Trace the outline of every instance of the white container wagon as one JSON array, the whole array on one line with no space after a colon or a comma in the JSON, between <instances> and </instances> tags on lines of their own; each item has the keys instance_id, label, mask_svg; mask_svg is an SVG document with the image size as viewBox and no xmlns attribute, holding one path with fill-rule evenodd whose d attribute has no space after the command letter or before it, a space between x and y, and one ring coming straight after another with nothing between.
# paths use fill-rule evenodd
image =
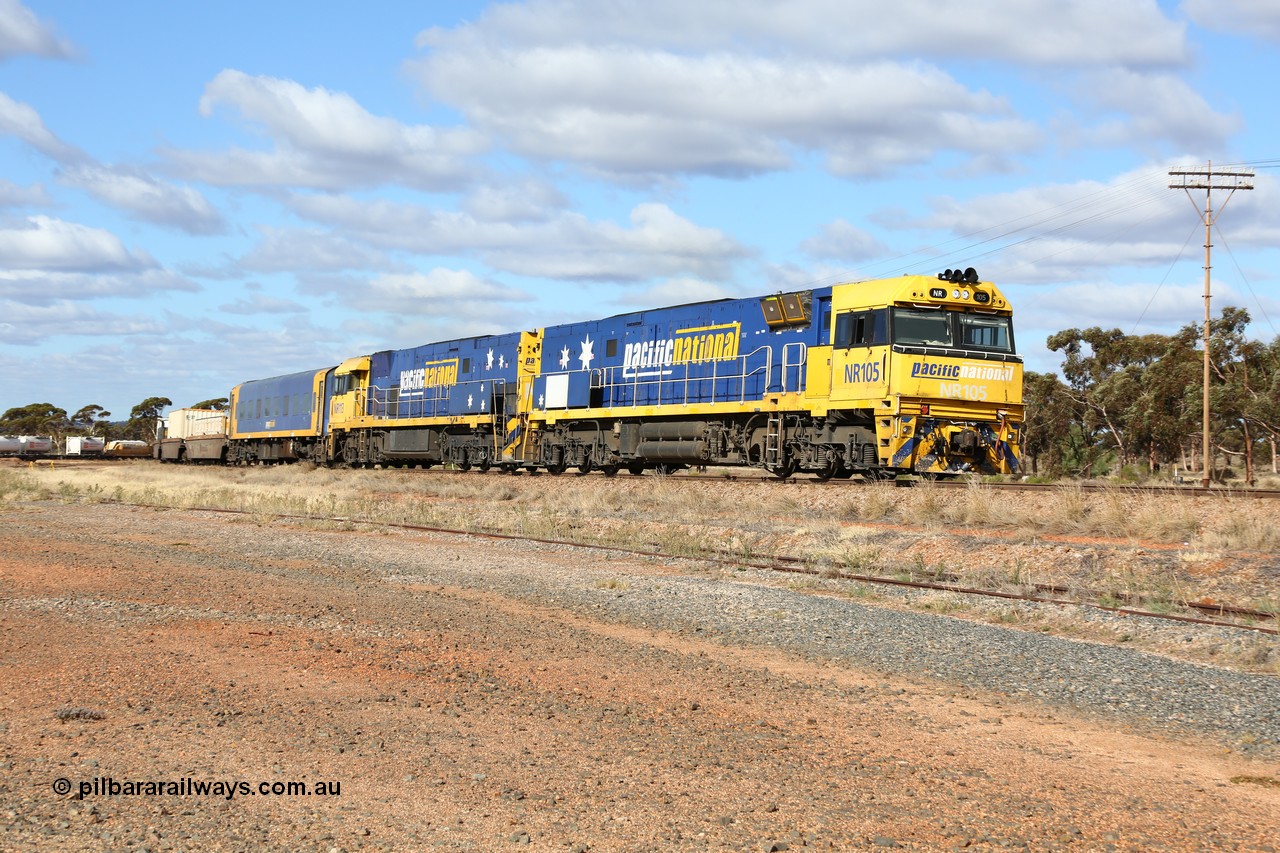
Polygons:
<instances>
[{"instance_id":1,"label":"white container wagon","mask_svg":"<svg viewBox=\"0 0 1280 853\"><path fill-rule=\"evenodd\" d=\"M169 462L220 462L225 459L227 444L227 414L223 411L207 409L176 409L158 423L155 451L156 458Z\"/></svg>"},{"instance_id":2,"label":"white container wagon","mask_svg":"<svg viewBox=\"0 0 1280 853\"><path fill-rule=\"evenodd\" d=\"M105 439L95 436L69 436L66 440L65 455L69 457L102 457L105 446Z\"/></svg>"}]
</instances>

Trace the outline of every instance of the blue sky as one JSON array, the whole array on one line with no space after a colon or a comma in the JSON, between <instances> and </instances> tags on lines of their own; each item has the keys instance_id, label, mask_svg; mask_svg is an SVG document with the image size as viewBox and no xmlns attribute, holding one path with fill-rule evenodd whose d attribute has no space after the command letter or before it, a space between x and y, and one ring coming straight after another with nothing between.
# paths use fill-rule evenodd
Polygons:
<instances>
[{"instance_id":1,"label":"blue sky","mask_svg":"<svg viewBox=\"0 0 1280 853\"><path fill-rule=\"evenodd\" d=\"M1225 164L1256 169L1255 189L1232 197L1215 233L1214 304L1248 308L1256 337L1272 339L1280 322L1280 126L1273 85L1280 77L1280 5L1271 0L932 2L689 0L535 0L519 3L107 3L0 1L0 409L42 401L70 410L97 403L121 417L146 396L169 396L178 407L224 394L238 381L333 364L351 355L473 334L509 331L706 298L755 294L966 265L1002 286L1016 305L1018 344L1032 370L1058 369L1045 337L1070 326L1170 332L1203 316L1203 230L1187 194L1168 189L1170 168Z\"/></svg>"}]
</instances>

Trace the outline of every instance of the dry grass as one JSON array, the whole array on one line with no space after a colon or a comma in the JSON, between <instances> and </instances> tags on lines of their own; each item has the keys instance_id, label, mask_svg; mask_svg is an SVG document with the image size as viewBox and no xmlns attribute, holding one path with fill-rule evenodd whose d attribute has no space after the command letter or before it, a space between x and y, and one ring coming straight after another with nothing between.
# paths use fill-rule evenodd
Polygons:
<instances>
[{"instance_id":1,"label":"dry grass","mask_svg":"<svg viewBox=\"0 0 1280 853\"><path fill-rule=\"evenodd\" d=\"M0 510L24 500L107 501L186 508L233 509L261 523L283 516L443 527L628 547L688 557L726 554L746 559L783 555L805 558L830 575L848 573L942 580L962 585L1027 593L1042 585L1068 588L1093 603L1133 605L1175 612L1180 601L1208 599L1274 612L1280 601L1280 577L1257 570L1257 565L1275 565L1280 543L1270 502L1242 498L1170 497L1131 488L1094 492L1070 485L1044 493L1002 491L975 480L964 490L939 488L926 482L908 490L884 483L814 488L725 481L716 477L577 477L419 474L414 472L330 470L309 465L236 468L161 465L147 462L0 469ZM1256 555L1253 564L1242 563L1241 553Z\"/></svg>"}]
</instances>

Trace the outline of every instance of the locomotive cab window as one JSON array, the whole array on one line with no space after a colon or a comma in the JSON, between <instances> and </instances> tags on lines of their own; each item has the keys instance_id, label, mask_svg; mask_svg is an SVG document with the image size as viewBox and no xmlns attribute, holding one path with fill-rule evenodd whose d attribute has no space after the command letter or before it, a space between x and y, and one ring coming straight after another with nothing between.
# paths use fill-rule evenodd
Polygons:
<instances>
[{"instance_id":1,"label":"locomotive cab window","mask_svg":"<svg viewBox=\"0 0 1280 853\"><path fill-rule=\"evenodd\" d=\"M884 308L876 311L846 312L837 315L834 346L838 348L845 348L882 345L888 342L887 312Z\"/></svg>"},{"instance_id":2,"label":"locomotive cab window","mask_svg":"<svg viewBox=\"0 0 1280 853\"><path fill-rule=\"evenodd\" d=\"M949 347L954 345L950 316L950 312L943 311L900 307L894 309L894 342L900 344Z\"/></svg>"},{"instance_id":3,"label":"locomotive cab window","mask_svg":"<svg viewBox=\"0 0 1280 853\"><path fill-rule=\"evenodd\" d=\"M996 316L972 314L959 314L961 346L966 348L994 350L1012 353L1010 318Z\"/></svg>"}]
</instances>

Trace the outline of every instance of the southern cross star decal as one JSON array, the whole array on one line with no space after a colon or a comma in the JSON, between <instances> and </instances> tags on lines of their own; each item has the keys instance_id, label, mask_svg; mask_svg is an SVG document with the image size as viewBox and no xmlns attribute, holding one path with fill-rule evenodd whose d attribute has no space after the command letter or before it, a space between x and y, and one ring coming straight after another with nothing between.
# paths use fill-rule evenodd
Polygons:
<instances>
[{"instance_id":1,"label":"southern cross star decal","mask_svg":"<svg viewBox=\"0 0 1280 853\"><path fill-rule=\"evenodd\" d=\"M492 349L488 349L487 355L486 370L490 370L493 368L494 358L494 353Z\"/></svg>"},{"instance_id":2,"label":"southern cross star decal","mask_svg":"<svg viewBox=\"0 0 1280 853\"><path fill-rule=\"evenodd\" d=\"M582 345L582 351L579 357L583 370L587 370L594 357L593 349L594 343L588 335Z\"/></svg>"},{"instance_id":3,"label":"southern cross star decal","mask_svg":"<svg viewBox=\"0 0 1280 853\"><path fill-rule=\"evenodd\" d=\"M562 369L567 369L570 361L570 349L566 346L562 349L559 364Z\"/></svg>"}]
</instances>

